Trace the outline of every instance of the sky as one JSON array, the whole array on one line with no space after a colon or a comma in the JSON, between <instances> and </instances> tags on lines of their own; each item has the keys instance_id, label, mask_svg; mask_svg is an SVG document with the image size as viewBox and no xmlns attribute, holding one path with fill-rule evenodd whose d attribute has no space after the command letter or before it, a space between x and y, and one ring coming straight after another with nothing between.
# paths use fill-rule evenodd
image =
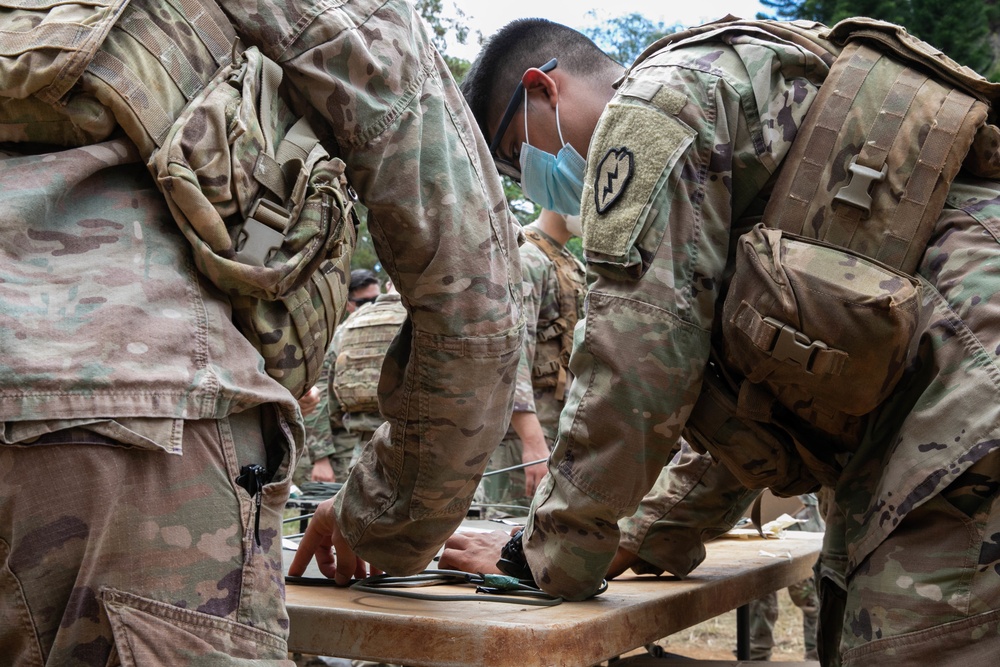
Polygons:
<instances>
[{"instance_id":1,"label":"sky","mask_svg":"<svg viewBox=\"0 0 1000 667\"><path fill-rule=\"evenodd\" d=\"M453 6L459 7L465 14L464 22L470 27L471 33L466 45L455 44L453 39L449 40L447 54L473 61L479 50L475 35L477 30L486 38L512 19L531 17L542 17L579 29L589 27L607 20L637 12L655 22L661 21L669 27L678 23L685 27L696 25L724 16L728 13L751 20L758 11L767 10L756 0L614 0L602 3L592 0L443 0L446 11ZM597 22L585 15L592 9L597 12Z\"/></svg>"}]
</instances>

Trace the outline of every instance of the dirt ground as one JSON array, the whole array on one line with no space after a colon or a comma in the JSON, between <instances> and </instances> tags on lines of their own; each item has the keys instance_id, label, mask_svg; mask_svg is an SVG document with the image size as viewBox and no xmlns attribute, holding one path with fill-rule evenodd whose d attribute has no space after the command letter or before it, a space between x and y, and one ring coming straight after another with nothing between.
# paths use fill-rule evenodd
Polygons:
<instances>
[{"instance_id":1,"label":"dirt ground","mask_svg":"<svg viewBox=\"0 0 1000 667\"><path fill-rule=\"evenodd\" d=\"M697 625L657 642L665 651L675 654L698 659L733 660L736 643L736 611L728 613ZM775 630L775 645L772 656L772 661L789 662L802 661L804 657L804 649L801 612L792 602L785 589L779 592L779 615Z\"/></svg>"}]
</instances>

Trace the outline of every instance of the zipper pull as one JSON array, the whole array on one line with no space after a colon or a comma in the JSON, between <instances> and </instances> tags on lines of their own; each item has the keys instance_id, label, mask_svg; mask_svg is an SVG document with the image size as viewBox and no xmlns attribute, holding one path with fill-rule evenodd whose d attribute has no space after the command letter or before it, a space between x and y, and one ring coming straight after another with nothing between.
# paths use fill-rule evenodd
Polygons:
<instances>
[{"instance_id":1,"label":"zipper pull","mask_svg":"<svg viewBox=\"0 0 1000 667\"><path fill-rule=\"evenodd\" d=\"M255 509L254 528L256 545L260 547L259 526L260 512L262 489L265 483L266 473L265 469L260 464L250 464L242 467L239 475L236 479L236 483L247 491L251 498L255 500Z\"/></svg>"}]
</instances>

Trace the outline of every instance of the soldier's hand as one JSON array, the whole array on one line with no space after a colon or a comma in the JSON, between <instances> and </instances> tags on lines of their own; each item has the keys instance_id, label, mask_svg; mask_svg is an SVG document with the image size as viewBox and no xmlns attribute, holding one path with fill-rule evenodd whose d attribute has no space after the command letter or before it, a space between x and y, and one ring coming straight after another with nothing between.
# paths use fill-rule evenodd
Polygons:
<instances>
[{"instance_id":1,"label":"soldier's hand","mask_svg":"<svg viewBox=\"0 0 1000 667\"><path fill-rule=\"evenodd\" d=\"M609 567L605 578L610 580L620 575L633 566L640 560L637 555L624 549L619 547Z\"/></svg>"},{"instance_id":2,"label":"soldier's hand","mask_svg":"<svg viewBox=\"0 0 1000 667\"><path fill-rule=\"evenodd\" d=\"M500 570L496 567L496 563L499 559L503 547L509 540L512 535L501 531L493 531L488 533L478 533L456 532L446 541L444 551L440 558L438 568L443 569L459 570L472 573L499 574Z\"/></svg>"},{"instance_id":3,"label":"soldier's hand","mask_svg":"<svg viewBox=\"0 0 1000 667\"><path fill-rule=\"evenodd\" d=\"M299 405L303 416L307 416L316 410L321 398L319 389L313 386L307 393L298 400Z\"/></svg>"},{"instance_id":4,"label":"soldier's hand","mask_svg":"<svg viewBox=\"0 0 1000 667\"><path fill-rule=\"evenodd\" d=\"M515 411L511 417L511 424L522 442L522 463L547 459L549 455L549 448L539 421L535 412ZM546 465L542 463L524 469L525 481L525 497L533 497L535 490L547 471Z\"/></svg>"},{"instance_id":5,"label":"soldier's hand","mask_svg":"<svg viewBox=\"0 0 1000 667\"><path fill-rule=\"evenodd\" d=\"M538 485L547 473L547 467L544 462L524 468L525 484L525 497L533 497ZM549 456L549 452L547 444L543 437L538 442L534 442L523 440L522 463L545 459Z\"/></svg>"},{"instance_id":6,"label":"soldier's hand","mask_svg":"<svg viewBox=\"0 0 1000 667\"><path fill-rule=\"evenodd\" d=\"M336 481L335 474L331 463L328 457L323 457L315 462L312 468L310 479L314 482L327 482L331 483Z\"/></svg>"},{"instance_id":7,"label":"soldier's hand","mask_svg":"<svg viewBox=\"0 0 1000 667\"><path fill-rule=\"evenodd\" d=\"M360 579L367 577L367 563L356 556L339 529L333 509L333 498L321 502L309 523L289 569L289 576L301 576L314 556L320 571L323 575L334 580L337 585L347 586L353 578ZM380 570L371 567L370 574L379 574Z\"/></svg>"}]
</instances>

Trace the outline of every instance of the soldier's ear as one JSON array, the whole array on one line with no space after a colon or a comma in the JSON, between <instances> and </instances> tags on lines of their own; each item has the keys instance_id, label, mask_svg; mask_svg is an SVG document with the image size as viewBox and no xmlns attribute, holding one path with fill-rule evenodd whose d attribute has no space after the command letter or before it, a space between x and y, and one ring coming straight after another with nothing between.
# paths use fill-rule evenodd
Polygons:
<instances>
[{"instance_id":1,"label":"soldier's ear","mask_svg":"<svg viewBox=\"0 0 1000 667\"><path fill-rule=\"evenodd\" d=\"M521 80L529 95L541 93L547 98L549 104L554 108L558 101L559 89L559 84L556 78L554 78L548 73L544 72L537 68L530 68L524 72Z\"/></svg>"}]
</instances>

